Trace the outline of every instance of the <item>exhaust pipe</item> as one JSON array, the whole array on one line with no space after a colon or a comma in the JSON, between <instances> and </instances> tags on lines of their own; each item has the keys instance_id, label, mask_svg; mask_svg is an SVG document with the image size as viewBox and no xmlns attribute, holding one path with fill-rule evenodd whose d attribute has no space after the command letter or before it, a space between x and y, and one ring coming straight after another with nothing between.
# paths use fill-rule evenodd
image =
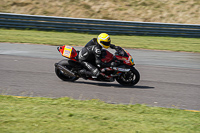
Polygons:
<instances>
[{"instance_id":1,"label":"exhaust pipe","mask_svg":"<svg viewBox=\"0 0 200 133\"><path fill-rule=\"evenodd\" d=\"M63 66L57 63L55 63L55 67L60 70L64 72L65 75L73 77L76 77L76 75L72 72Z\"/></svg>"}]
</instances>

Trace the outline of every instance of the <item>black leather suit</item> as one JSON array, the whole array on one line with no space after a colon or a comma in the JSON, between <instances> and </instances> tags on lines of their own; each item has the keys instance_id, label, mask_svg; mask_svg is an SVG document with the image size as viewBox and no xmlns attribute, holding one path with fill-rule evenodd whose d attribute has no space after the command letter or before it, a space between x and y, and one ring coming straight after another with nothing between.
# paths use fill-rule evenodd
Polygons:
<instances>
[{"instance_id":1,"label":"black leather suit","mask_svg":"<svg viewBox=\"0 0 200 133\"><path fill-rule=\"evenodd\" d=\"M96 78L99 74L100 73L97 67L106 67L110 66L110 64L101 62L101 52L102 46L98 44L97 39L98 38L94 38L88 42L85 46L79 53L79 60L88 71L87 70L87 75L94 76L96 76ZM110 48L114 49L118 49L119 47L112 44L110 44Z\"/></svg>"}]
</instances>

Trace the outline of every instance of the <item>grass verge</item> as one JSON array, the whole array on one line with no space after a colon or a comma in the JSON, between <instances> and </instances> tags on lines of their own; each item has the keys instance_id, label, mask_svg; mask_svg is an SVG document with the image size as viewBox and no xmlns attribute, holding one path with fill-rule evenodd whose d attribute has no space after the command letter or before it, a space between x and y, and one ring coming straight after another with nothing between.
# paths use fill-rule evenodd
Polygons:
<instances>
[{"instance_id":1,"label":"grass verge","mask_svg":"<svg viewBox=\"0 0 200 133\"><path fill-rule=\"evenodd\" d=\"M191 133L200 132L200 112L190 112L182 110L176 109L165 108L155 107L148 107L144 105L122 105L108 104L98 100L89 100L83 101L79 100L75 100L67 97L63 98L54 99L50 98L41 98L37 97L33 98L27 97L22 97L4 96L0 95L0 133L4 132L8 133L17 132L19 133L24 132L57 132L55 133L72 132L74 133L79 132L95 132L99 133L106 132L112 133L113 132L119 132L128 133L133 132L142 133L146 132L161 133L169 132L184 133Z\"/></svg>"},{"instance_id":2,"label":"grass verge","mask_svg":"<svg viewBox=\"0 0 200 133\"><path fill-rule=\"evenodd\" d=\"M1 7L0 8L0 12L16 13L21 14L41 15L54 16L66 17L81 18L107 19L116 20L137 21L144 22L152 22L173 23L180 23L195 24L199 24L200 20L199 14L200 12L200 0L106 0L63 0L57 0L55 1L49 0L2 0L0 2Z\"/></svg>"},{"instance_id":3,"label":"grass verge","mask_svg":"<svg viewBox=\"0 0 200 133\"><path fill-rule=\"evenodd\" d=\"M0 29L0 42L22 43L42 44L55 45L64 45L64 44L76 46L84 46L88 41L97 36L96 34L71 33L65 32L42 31L26 30L14 30ZM186 38L164 37L160 37L138 36L129 36L115 35L111 35L112 43L119 46L129 48L145 49L164 50L176 51L195 52L199 52L200 54L200 39L198 38Z\"/></svg>"}]
</instances>

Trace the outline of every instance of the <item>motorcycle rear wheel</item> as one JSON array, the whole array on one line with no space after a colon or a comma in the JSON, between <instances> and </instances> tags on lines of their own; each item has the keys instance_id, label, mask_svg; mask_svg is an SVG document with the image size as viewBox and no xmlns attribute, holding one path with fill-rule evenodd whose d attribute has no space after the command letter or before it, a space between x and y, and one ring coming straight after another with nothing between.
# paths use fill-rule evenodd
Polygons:
<instances>
[{"instance_id":1,"label":"motorcycle rear wheel","mask_svg":"<svg viewBox=\"0 0 200 133\"><path fill-rule=\"evenodd\" d=\"M117 78L116 77L116 81L120 84L124 86L132 86L136 85L139 81L140 79L140 75L138 71L133 67L129 72L123 73Z\"/></svg>"},{"instance_id":2,"label":"motorcycle rear wheel","mask_svg":"<svg viewBox=\"0 0 200 133\"><path fill-rule=\"evenodd\" d=\"M68 81L73 82L79 79L79 77L72 77L65 74L59 69L56 67L55 68L55 72L58 77L62 80L64 81ZM66 59L62 60L59 62L58 63L58 64L63 66L67 68L69 70L71 70L73 68L69 65L68 60L64 60Z\"/></svg>"}]
</instances>

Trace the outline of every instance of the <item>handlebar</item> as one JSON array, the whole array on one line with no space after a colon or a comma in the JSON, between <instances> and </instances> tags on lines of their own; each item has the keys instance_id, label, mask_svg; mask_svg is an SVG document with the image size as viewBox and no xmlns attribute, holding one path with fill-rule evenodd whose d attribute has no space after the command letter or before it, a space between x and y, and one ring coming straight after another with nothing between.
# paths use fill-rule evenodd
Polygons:
<instances>
[{"instance_id":1,"label":"handlebar","mask_svg":"<svg viewBox=\"0 0 200 133\"><path fill-rule=\"evenodd\" d=\"M124 50L125 49L120 48L122 49L118 49L115 53L115 55L128 57L128 56Z\"/></svg>"}]
</instances>

